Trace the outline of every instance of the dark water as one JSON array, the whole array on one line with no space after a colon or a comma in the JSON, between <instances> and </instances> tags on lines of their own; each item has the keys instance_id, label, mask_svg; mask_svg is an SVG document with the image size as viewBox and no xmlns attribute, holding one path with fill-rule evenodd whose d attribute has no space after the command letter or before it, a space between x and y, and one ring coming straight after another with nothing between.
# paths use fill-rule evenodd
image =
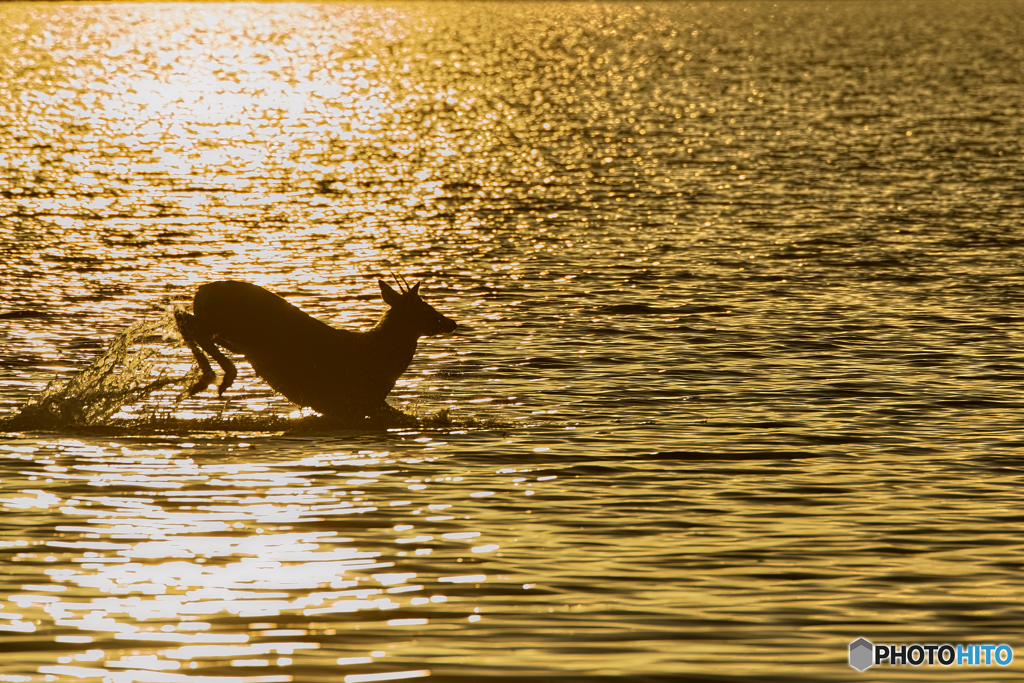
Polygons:
<instances>
[{"instance_id":1,"label":"dark water","mask_svg":"<svg viewBox=\"0 0 1024 683\"><path fill-rule=\"evenodd\" d=\"M3 574L0 580L0 681L229 682L624 678L636 681L1018 680L1020 666L873 669L861 675L846 663L848 642L1007 643L1023 655L1024 538L1021 521L1024 300L1024 3L980 3L414 4L5 4L0 7L0 462ZM423 284L425 298L461 324L456 336L425 339L391 403L424 419L420 428L354 431L331 428L276 395L245 367L228 395L179 396L191 359L168 324L167 307L187 302L199 283L230 278L260 283L338 327L367 328L382 311L376 280L394 271Z\"/></svg>"}]
</instances>

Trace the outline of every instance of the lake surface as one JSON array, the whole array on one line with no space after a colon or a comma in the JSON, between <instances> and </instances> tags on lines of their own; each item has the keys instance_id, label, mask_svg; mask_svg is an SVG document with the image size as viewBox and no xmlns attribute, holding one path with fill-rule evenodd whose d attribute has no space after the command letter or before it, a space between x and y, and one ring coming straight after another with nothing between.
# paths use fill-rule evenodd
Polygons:
<instances>
[{"instance_id":1,"label":"lake surface","mask_svg":"<svg viewBox=\"0 0 1024 683\"><path fill-rule=\"evenodd\" d=\"M691 681L1020 680L1020 665L878 668L860 674L846 663L849 642L1010 644L1023 659L1024 587L1024 69L1024 3L854 2L611 4L0 4L0 452L0 680L201 683L561 680ZM368 328L384 310L376 279L422 282L424 298L461 324L455 335L425 339L390 403L423 419L419 427L359 430L334 428L278 396L244 365L231 391L180 397L191 359L168 318L204 281L255 281L336 327Z\"/></svg>"}]
</instances>

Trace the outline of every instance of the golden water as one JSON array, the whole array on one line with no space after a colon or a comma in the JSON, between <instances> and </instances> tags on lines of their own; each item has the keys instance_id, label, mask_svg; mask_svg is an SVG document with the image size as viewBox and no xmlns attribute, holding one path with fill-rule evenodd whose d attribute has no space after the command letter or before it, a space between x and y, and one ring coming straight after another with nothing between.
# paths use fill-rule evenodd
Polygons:
<instances>
[{"instance_id":1,"label":"golden water","mask_svg":"<svg viewBox=\"0 0 1024 683\"><path fill-rule=\"evenodd\" d=\"M1022 3L706 3L515 4L11 3L0 6L0 545L0 681L216 682L547 679L660 681L1017 680L1020 666L878 669L860 674L846 664L848 642L1008 643L1024 656L1021 514L1022 191L1024 187L1024 7ZM393 272L423 283L424 298L461 324L455 336L426 339L390 401L422 419L421 427L355 431L327 424L276 395L246 366L227 395L180 396L191 361L166 316L203 282L237 278L261 284L337 327L367 328L382 312L376 280Z\"/></svg>"}]
</instances>

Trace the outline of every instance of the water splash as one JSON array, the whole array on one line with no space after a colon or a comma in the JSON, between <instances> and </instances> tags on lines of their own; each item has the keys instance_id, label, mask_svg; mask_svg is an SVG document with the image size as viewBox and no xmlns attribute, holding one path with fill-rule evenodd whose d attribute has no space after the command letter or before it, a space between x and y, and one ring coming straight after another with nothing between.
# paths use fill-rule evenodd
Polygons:
<instances>
[{"instance_id":1,"label":"water splash","mask_svg":"<svg viewBox=\"0 0 1024 683\"><path fill-rule=\"evenodd\" d=\"M69 379L54 379L43 391L39 397L32 399L14 416L7 421L6 428L13 430L44 430L101 425L124 406L142 401L157 391L177 384L184 386L198 374L196 367L181 376L171 376L166 366L160 362L167 342L176 339L169 314L156 319L136 322L114 338L104 353L87 368Z\"/></svg>"}]
</instances>

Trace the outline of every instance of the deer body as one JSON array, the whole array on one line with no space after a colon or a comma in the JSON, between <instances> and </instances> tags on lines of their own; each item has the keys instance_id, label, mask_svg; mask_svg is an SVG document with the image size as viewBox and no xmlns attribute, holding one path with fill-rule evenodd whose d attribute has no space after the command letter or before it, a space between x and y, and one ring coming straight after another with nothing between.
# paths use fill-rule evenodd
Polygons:
<instances>
[{"instance_id":1,"label":"deer body","mask_svg":"<svg viewBox=\"0 0 1024 683\"><path fill-rule=\"evenodd\" d=\"M180 331L204 372L202 377L190 390L191 395L203 390L215 378L206 353L225 370L219 391L222 395L235 379L235 367L218 347L243 355L262 379L291 401L332 417L360 417L391 410L384 400L411 362L419 337L452 332L457 324L418 298L419 284L400 294L380 280L382 299L391 306L372 329L361 332L336 329L311 316L266 289L245 282L223 281L201 285L196 292L192 315L180 310L174 314Z\"/></svg>"}]
</instances>

